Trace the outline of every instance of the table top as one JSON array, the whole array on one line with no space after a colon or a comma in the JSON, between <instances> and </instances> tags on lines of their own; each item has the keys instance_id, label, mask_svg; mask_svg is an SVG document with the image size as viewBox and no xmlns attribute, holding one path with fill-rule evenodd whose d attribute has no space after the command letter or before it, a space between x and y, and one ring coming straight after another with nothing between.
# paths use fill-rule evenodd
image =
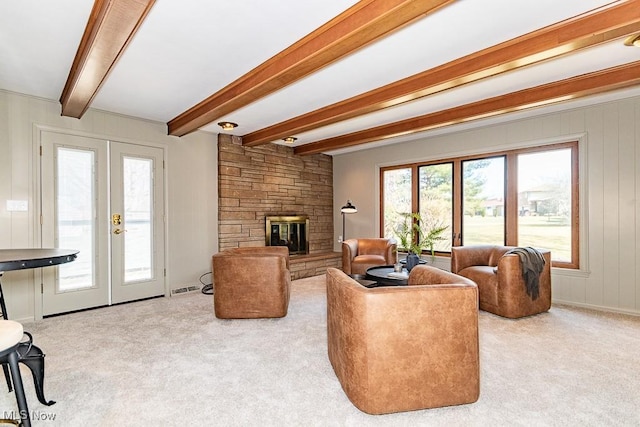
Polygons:
<instances>
[{"instance_id":1,"label":"table top","mask_svg":"<svg viewBox=\"0 0 640 427\"><path fill-rule=\"evenodd\" d=\"M0 249L0 272L23 269L36 268L61 264L70 262L75 260L79 251L74 249L51 249L29 248L27 249Z\"/></svg>"},{"instance_id":2,"label":"table top","mask_svg":"<svg viewBox=\"0 0 640 427\"><path fill-rule=\"evenodd\" d=\"M394 273L394 266L378 266L367 269L366 274L367 279L378 281L376 282L387 285L407 285L408 281L408 274L405 269L403 271L406 275L406 277L394 277L389 275L390 273Z\"/></svg>"}]
</instances>

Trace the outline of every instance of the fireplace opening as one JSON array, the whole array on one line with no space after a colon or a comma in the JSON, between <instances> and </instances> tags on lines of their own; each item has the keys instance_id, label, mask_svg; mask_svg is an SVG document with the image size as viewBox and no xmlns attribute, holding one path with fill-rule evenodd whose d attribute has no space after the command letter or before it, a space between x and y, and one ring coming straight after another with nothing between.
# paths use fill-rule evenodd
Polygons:
<instances>
[{"instance_id":1,"label":"fireplace opening","mask_svg":"<svg viewBox=\"0 0 640 427\"><path fill-rule=\"evenodd\" d=\"M265 217L265 246L288 246L290 254L309 254L309 220L307 215L299 215L297 216L269 216Z\"/></svg>"}]
</instances>

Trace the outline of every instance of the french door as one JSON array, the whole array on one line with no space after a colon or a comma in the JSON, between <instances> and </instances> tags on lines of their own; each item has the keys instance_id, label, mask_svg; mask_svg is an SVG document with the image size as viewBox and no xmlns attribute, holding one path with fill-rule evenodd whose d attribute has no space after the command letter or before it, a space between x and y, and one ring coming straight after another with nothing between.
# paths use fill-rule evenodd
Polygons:
<instances>
[{"instance_id":1,"label":"french door","mask_svg":"<svg viewBox=\"0 0 640 427\"><path fill-rule=\"evenodd\" d=\"M42 246L80 250L76 261L55 267L43 269L42 312L43 316L156 296L165 294L164 235L164 205L163 150L158 148L53 132L43 132L41 140L41 204Z\"/></svg>"}]
</instances>

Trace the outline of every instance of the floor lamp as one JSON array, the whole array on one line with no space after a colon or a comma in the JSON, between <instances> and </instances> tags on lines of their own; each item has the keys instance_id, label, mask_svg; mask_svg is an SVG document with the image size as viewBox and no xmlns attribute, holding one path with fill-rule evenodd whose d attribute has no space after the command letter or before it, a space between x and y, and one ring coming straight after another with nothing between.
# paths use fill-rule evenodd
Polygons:
<instances>
[{"instance_id":1,"label":"floor lamp","mask_svg":"<svg viewBox=\"0 0 640 427\"><path fill-rule=\"evenodd\" d=\"M352 204L351 200L347 200L347 203L341 208L342 220L342 241L346 240L345 235L345 214L350 214L357 213L357 208Z\"/></svg>"}]
</instances>

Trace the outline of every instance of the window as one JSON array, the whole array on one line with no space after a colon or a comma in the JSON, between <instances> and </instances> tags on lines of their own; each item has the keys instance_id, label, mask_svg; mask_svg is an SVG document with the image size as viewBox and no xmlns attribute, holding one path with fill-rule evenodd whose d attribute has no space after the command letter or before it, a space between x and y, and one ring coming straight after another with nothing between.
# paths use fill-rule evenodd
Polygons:
<instances>
[{"instance_id":1,"label":"window","mask_svg":"<svg viewBox=\"0 0 640 427\"><path fill-rule=\"evenodd\" d=\"M383 192L384 196L383 211L383 236L395 237L398 241L397 232L404 220L402 213L412 212L411 178L412 172L412 168L401 168L399 169L388 170L384 172L384 188Z\"/></svg>"},{"instance_id":2,"label":"window","mask_svg":"<svg viewBox=\"0 0 640 427\"><path fill-rule=\"evenodd\" d=\"M463 213L462 222L462 241L464 245L485 244L492 244L503 245L505 241L505 156L491 158L462 161L462 196L463 204L462 209Z\"/></svg>"},{"instance_id":3,"label":"window","mask_svg":"<svg viewBox=\"0 0 640 427\"><path fill-rule=\"evenodd\" d=\"M450 230L445 240L438 242L436 249L441 255L450 252L452 246L484 244L543 247L551 250L554 267L579 268L578 233L578 142L572 142L531 148L398 166L381 169L381 235L398 238L396 233L405 213L419 212L426 229L444 225Z\"/></svg>"},{"instance_id":4,"label":"window","mask_svg":"<svg viewBox=\"0 0 640 427\"><path fill-rule=\"evenodd\" d=\"M452 244L453 197L453 188L452 184L453 168L453 163L438 164L422 166L418 168L419 172L419 212L422 219L426 224L421 224L426 231L437 227L446 226L449 232L444 234L447 240L437 241L434 247L436 251L445 252L450 251Z\"/></svg>"},{"instance_id":5,"label":"window","mask_svg":"<svg viewBox=\"0 0 640 427\"><path fill-rule=\"evenodd\" d=\"M571 149L554 150L528 154L521 154L517 156L518 178L518 233L517 240L521 246L545 247L551 251L555 260L571 264L572 258L571 248L572 234L571 221L573 214L571 183Z\"/></svg>"}]
</instances>

